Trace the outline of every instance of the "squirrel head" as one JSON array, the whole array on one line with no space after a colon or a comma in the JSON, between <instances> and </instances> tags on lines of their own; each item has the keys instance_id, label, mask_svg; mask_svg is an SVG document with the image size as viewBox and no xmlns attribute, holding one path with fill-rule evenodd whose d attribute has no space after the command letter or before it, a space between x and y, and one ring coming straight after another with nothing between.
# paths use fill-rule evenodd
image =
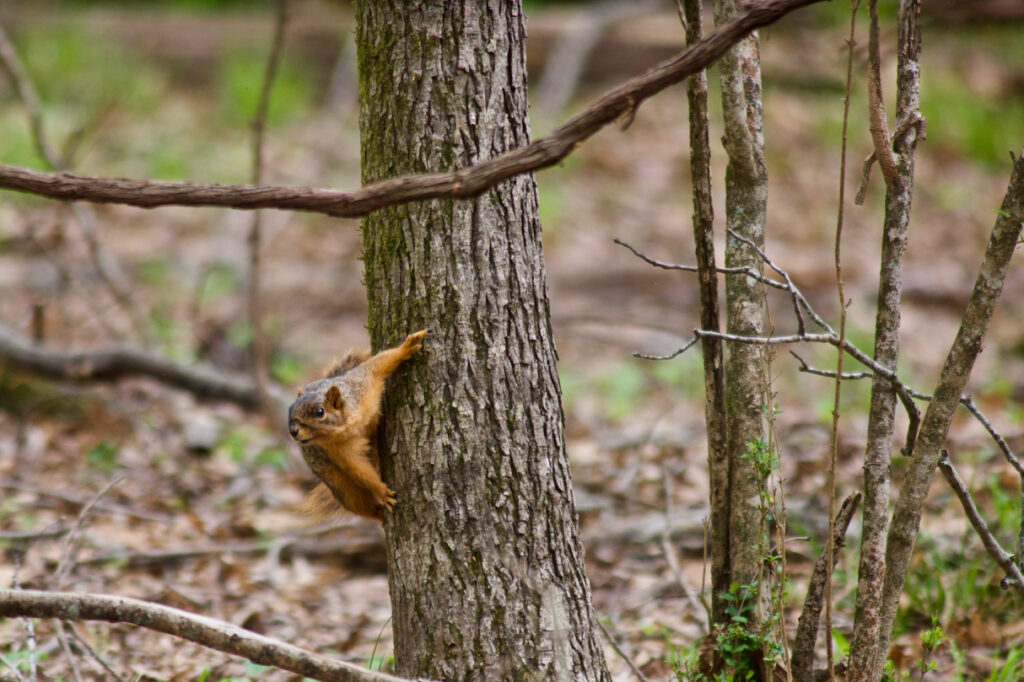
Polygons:
<instances>
[{"instance_id":1,"label":"squirrel head","mask_svg":"<svg viewBox=\"0 0 1024 682\"><path fill-rule=\"evenodd\" d=\"M291 437L299 443L305 445L322 438L337 437L346 427L348 408L337 385L329 385L323 390L300 389L299 396L289 409L288 427Z\"/></svg>"}]
</instances>

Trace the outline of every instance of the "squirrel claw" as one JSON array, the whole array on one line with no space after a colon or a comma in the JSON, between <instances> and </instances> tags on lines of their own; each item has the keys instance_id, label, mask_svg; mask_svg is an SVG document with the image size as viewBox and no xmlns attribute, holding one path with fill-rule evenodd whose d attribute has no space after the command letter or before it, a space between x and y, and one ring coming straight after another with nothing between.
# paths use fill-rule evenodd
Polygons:
<instances>
[{"instance_id":1,"label":"squirrel claw","mask_svg":"<svg viewBox=\"0 0 1024 682\"><path fill-rule=\"evenodd\" d=\"M408 349L410 353L419 350L422 346L423 339L427 334L427 330L422 330L409 335L408 335L402 345Z\"/></svg>"}]
</instances>

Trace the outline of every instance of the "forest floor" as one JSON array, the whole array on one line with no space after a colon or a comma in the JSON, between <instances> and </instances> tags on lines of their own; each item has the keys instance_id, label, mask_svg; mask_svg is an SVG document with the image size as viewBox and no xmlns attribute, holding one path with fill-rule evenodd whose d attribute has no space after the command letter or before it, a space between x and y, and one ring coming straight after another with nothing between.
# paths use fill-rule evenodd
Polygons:
<instances>
[{"instance_id":1,"label":"forest floor","mask_svg":"<svg viewBox=\"0 0 1024 682\"><path fill-rule=\"evenodd\" d=\"M231 405L206 403L150 379L79 385L45 383L0 365L0 585L116 594L156 601L224 620L318 652L387 670L392 649L382 533L375 524L353 519L314 528L294 510L313 480L281 426ZM694 349L668 362L635 359L633 352L669 354L684 344L698 323L694 275L652 268L612 241L617 237L654 259L692 263L686 93L676 86L641 107L629 130L607 129L538 179L552 310L575 491L596 609L624 653L650 680L673 678L673 660L706 635L704 608L688 594L705 591L706 454L701 363ZM28 334L33 307L42 312L46 343L67 349L138 343L140 326L154 348L180 361L201 360L240 374L246 369L246 239L253 214L210 209L90 207L103 242L140 313L138 325L97 275L84 238L67 206L6 193L0 203L0 323ZM73 169L84 174L244 183L249 169L249 124L270 32L269 17L176 16L209 62L159 54L160 35L104 41L125 17L95 11L77 19L21 16L11 32L42 92L48 124L58 142L82 128ZM918 153L913 221L905 266L901 374L917 389L930 393L956 330L1009 176L1008 150L1020 151L1024 137L1024 46L1019 28L927 25L922 106L930 126ZM767 31L763 39L766 136L770 183L767 251L828 320L837 320L834 255L846 29L839 11L820 9ZM928 679L1009 680L1024 677L1024 599L999 588L1000 570L985 553L948 488L936 478L897 625L892 657L905 672L921 657L920 636L936 618L947 636ZM348 347L367 344L357 221L266 211L263 286L275 380L286 388L300 385ZM771 366L786 524L787 632L793 633L807 579L825 534L828 504L823 485L830 436L833 384L802 372L792 355L777 351ZM358 124L342 59L335 99L324 105L325 83L335 64L315 51L291 54L278 85L267 143L266 183L351 188L359 184ZM287 675L140 628L83 622L70 627L125 680L292 679ZM968 391L1018 452L1024 445L1024 269L1017 260ZM949 449L998 537L1011 550L1019 533L1021 483L977 424L962 415L950 430ZM851 340L871 351L883 194L877 173L862 208L847 204L842 255ZM72 678L51 620L34 623L34 644L24 621L0 620L0 655L17 665L35 657L45 678ZM867 410L868 382L846 382L843 392L837 498L859 489ZM38 168L23 112L5 81L0 86L0 162ZM840 651L851 631L859 533L855 520L836 572L834 624ZM564 111L532 107L535 137L550 130L615 81L586 78ZM862 83L852 95L848 197L869 147ZM722 233L724 158L719 123L712 131L717 231ZM657 44L674 15L637 18L628 29ZM772 326L780 334L796 328L788 299L769 294ZM793 348L813 366L835 365L829 349ZM77 660L85 679L107 679L111 675L85 654ZM634 679L620 654L605 642L615 679ZM218 21L242 21L257 28L241 40ZM82 520L82 507L107 490ZM0 664L0 681L14 677Z\"/></svg>"}]
</instances>

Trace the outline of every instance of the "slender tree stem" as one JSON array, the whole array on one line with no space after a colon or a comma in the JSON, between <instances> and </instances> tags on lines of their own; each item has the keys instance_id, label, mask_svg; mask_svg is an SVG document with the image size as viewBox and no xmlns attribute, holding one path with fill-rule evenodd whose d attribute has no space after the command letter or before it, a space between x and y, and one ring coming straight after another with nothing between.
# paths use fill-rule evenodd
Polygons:
<instances>
[{"instance_id":1,"label":"slender tree stem","mask_svg":"<svg viewBox=\"0 0 1024 682\"><path fill-rule=\"evenodd\" d=\"M248 239L249 258L248 299L248 310L250 333L250 364L252 377L265 412L275 413L276 405L269 393L268 342L264 323L261 296L262 211L253 211ZM272 90L283 52L284 40L288 19L288 0L277 0L277 11L271 47L267 60L256 112L252 124L253 146L252 157L251 182L255 187L263 183L265 130Z\"/></svg>"}]
</instances>

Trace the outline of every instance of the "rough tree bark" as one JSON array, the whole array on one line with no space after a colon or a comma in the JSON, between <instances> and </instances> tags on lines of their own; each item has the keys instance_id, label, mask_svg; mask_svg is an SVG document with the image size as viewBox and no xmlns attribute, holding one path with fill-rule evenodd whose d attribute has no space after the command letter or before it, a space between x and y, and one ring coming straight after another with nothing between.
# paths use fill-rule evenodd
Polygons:
<instances>
[{"instance_id":1,"label":"rough tree bark","mask_svg":"<svg viewBox=\"0 0 1024 682\"><path fill-rule=\"evenodd\" d=\"M727 591L731 579L729 565L729 472L725 399L724 356L722 339L706 337L701 340L705 385L705 412L708 454L710 522L709 540L711 561L712 623L722 622L725 618L723 601L717 596ZM718 280L714 248L711 155L708 115L707 73L702 70L686 81L689 113L690 168L693 197L693 230L699 279L700 323L702 329L718 331L720 327ZM701 0L682 0L687 44L695 44L702 38L703 20Z\"/></svg>"},{"instance_id":2,"label":"rough tree bark","mask_svg":"<svg viewBox=\"0 0 1024 682\"><path fill-rule=\"evenodd\" d=\"M762 569L766 548L763 541L765 525L759 502L766 481L753 461L743 457L749 445L764 438L763 397L764 347L754 344L730 344L725 365L729 463L730 567L731 581L744 585L756 583L758 592L762 589ZM732 48L719 62L725 132L724 143L728 157L726 172L726 224L728 229L763 248L767 193L767 177L763 151L762 110L759 47L756 34L751 34ZM762 336L764 328L764 292L762 284L744 275L726 275L726 327L728 333L747 336ZM752 247L730 235L726 242L725 267L747 267L759 272L763 261ZM737 13L736 3L731 0L717 0L713 5L716 25L721 25ZM712 609L721 618L721 608L719 604Z\"/></svg>"},{"instance_id":3,"label":"rough tree bark","mask_svg":"<svg viewBox=\"0 0 1024 682\"><path fill-rule=\"evenodd\" d=\"M383 477L397 493L398 505L385 521L397 669L400 674L445 679L607 679L578 533L568 466L542 255L535 183L532 174L510 180L472 201L439 200L384 209L363 221L363 236L370 333L375 347L386 346L414 328L430 328L424 351L397 374L385 402L381 441ZM524 51L524 20L519 3L494 0L434 0L419 2L359 2L357 38L364 183L402 174L449 170L467 166L529 142Z\"/></svg>"},{"instance_id":4,"label":"rough tree bark","mask_svg":"<svg viewBox=\"0 0 1024 682\"><path fill-rule=\"evenodd\" d=\"M890 636L932 479L939 462L948 431L976 359L981 352L984 339L996 305L1002 292L1011 259L1020 242L1024 217L1024 151L1016 159L1006 194L991 234L985 256L958 332L948 354L936 388L921 424L920 434L897 498L887 539L884 578L879 619L879 636L871 679L879 679L889 647Z\"/></svg>"},{"instance_id":5,"label":"rough tree bark","mask_svg":"<svg viewBox=\"0 0 1024 682\"><path fill-rule=\"evenodd\" d=\"M849 679L860 681L875 679L876 660L880 657L883 663L889 649L878 644L888 640L888 633L879 632L880 603L884 571L889 512L891 447L895 425L896 393L889 381L876 374L873 380L864 466L864 506L853 641L851 647ZM898 358L903 255L906 248L913 189L914 153L918 136L916 127L909 127L905 133L896 135L893 150L886 144L883 156L894 157L895 175L886 179L885 211L875 331L874 360L887 368L896 370ZM918 116L918 82L920 70L919 56L921 39L918 17L921 8L918 0L901 0L900 7L897 108L897 118L906 122ZM885 112L880 98L881 82L871 82L868 87L877 93L872 98L872 118L880 118L884 129ZM872 2L872 24L869 49L877 61L878 45L877 14ZM876 60L868 80L879 78Z\"/></svg>"}]
</instances>

